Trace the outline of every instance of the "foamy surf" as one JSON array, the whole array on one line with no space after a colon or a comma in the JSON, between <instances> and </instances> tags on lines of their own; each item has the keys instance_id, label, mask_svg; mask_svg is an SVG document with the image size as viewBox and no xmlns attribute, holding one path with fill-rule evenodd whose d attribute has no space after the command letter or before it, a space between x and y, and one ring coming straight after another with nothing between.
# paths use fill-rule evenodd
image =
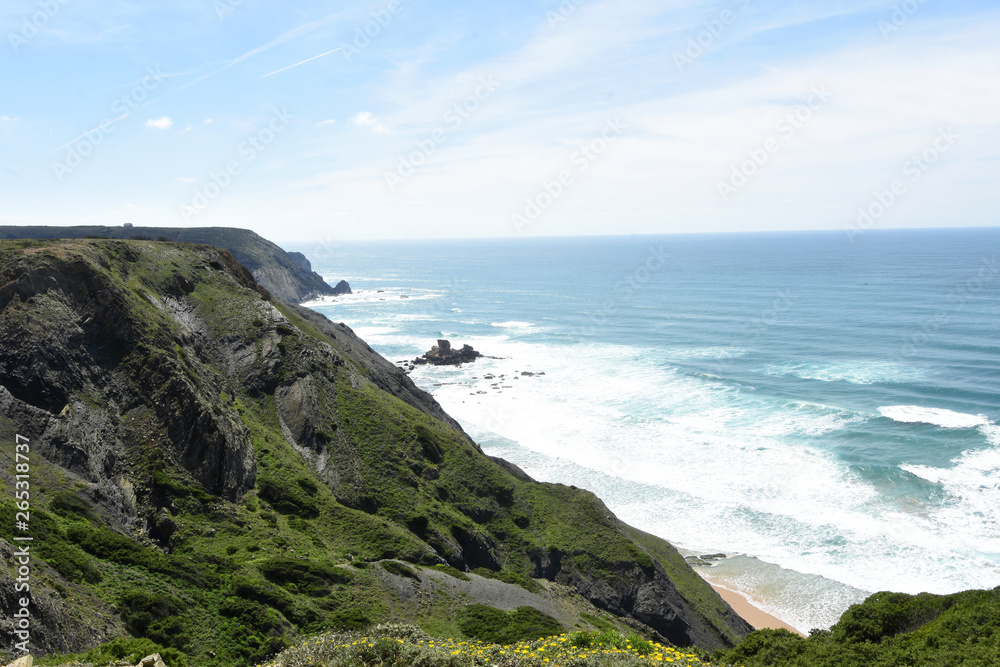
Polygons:
<instances>
[{"instance_id":1,"label":"foamy surf","mask_svg":"<svg viewBox=\"0 0 1000 667\"><path fill-rule=\"evenodd\" d=\"M767 374L774 376L788 376L808 380L815 380L825 382L844 382L861 385L878 384L892 384L920 380L922 373L898 363L874 361L844 361L833 363L795 363L773 364L766 367Z\"/></svg>"},{"instance_id":2,"label":"foamy surf","mask_svg":"<svg viewBox=\"0 0 1000 667\"><path fill-rule=\"evenodd\" d=\"M990 424L986 416L961 413L945 409L933 408L928 408L920 406L883 406L878 408L878 412L884 417L902 423L921 423L946 428L958 429L973 428Z\"/></svg>"},{"instance_id":3,"label":"foamy surf","mask_svg":"<svg viewBox=\"0 0 1000 667\"><path fill-rule=\"evenodd\" d=\"M839 611L864 600L871 593L841 583L825 577L798 572L742 554L729 555L724 559L711 561L709 566L696 567L696 571L711 584L740 592L758 609L778 618L806 635L814 628L827 628L839 619ZM698 555L712 553L708 551L695 552L683 549L683 555Z\"/></svg>"},{"instance_id":4,"label":"foamy surf","mask_svg":"<svg viewBox=\"0 0 1000 667\"><path fill-rule=\"evenodd\" d=\"M655 241L676 247L673 263L632 292L615 292L615 283L647 254L649 239L546 240L544 252L534 243L470 242L428 246L420 254L404 244L352 249L328 273L368 276L373 265L387 268L354 288L416 294L420 288L441 295L433 300L338 301L327 312L354 327L369 327L370 343L393 360L413 359L443 337L496 357L457 368L419 367L412 373L489 453L509 459L539 480L572 484L594 491L625 521L680 546L754 556L729 562L753 574L734 574L733 586L778 606L766 609L806 631L830 624L862 591L949 592L1000 585L1000 428L992 422L1000 413L995 380L1000 370L993 334L996 299L985 290L943 328L924 337L925 314L951 308L956 275L977 264L983 243L935 238L931 243L901 232L897 238L866 237L866 253L856 254L851 274L844 273L843 249L808 238L673 238ZM868 280L871 275L909 277L919 255L921 280ZM936 406L974 406L957 413Z\"/></svg>"}]
</instances>

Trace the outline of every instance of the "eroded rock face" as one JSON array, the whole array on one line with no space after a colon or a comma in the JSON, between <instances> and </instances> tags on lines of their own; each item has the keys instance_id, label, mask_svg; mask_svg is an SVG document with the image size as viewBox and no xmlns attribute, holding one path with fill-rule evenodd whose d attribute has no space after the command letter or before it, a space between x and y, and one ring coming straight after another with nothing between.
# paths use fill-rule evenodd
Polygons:
<instances>
[{"instance_id":1,"label":"eroded rock face","mask_svg":"<svg viewBox=\"0 0 1000 667\"><path fill-rule=\"evenodd\" d=\"M439 339L434 347L422 356L414 360L414 364L449 365L458 365L472 362L483 355L467 344L458 350L452 348L450 341L442 339Z\"/></svg>"},{"instance_id":2,"label":"eroded rock face","mask_svg":"<svg viewBox=\"0 0 1000 667\"><path fill-rule=\"evenodd\" d=\"M335 515L338 542L316 545L328 553L369 551L368 559L405 557L417 562L535 577L570 586L595 605L678 644L717 648L732 644L749 630L666 542L642 534L617 520L594 495L570 486L537 483L514 465L487 457L438 403L346 327L307 309L273 298L230 253L205 246L113 241L67 241L47 245L0 242L0 435L14 427L30 435L37 463L53 470L100 529L129 537L135 546L175 556L186 554L194 542L241 529L268 548L287 538L280 525L294 522L315 539L320 523ZM38 635L49 638L45 651L81 651L125 633L115 609L82 581L61 579L54 569L45 572L59 587L33 589ZM468 345L457 350L443 339L425 356L426 363L463 363L482 356ZM11 575L0 539L0 607L10 608ZM193 502L212 523L195 535L184 509ZM234 562L249 578L261 578L250 561ZM3 485L13 484L8 466L0 469ZM264 522L276 512L288 515L282 522ZM312 501L325 493L325 505Z\"/></svg>"},{"instance_id":3,"label":"eroded rock face","mask_svg":"<svg viewBox=\"0 0 1000 667\"><path fill-rule=\"evenodd\" d=\"M118 616L98 599L92 596L82 587L67 583L67 594L80 596L87 612L83 613L65 604L64 596L44 586L32 585L29 593L17 592L14 572L7 570L15 561L15 549L21 548L23 544L12 545L0 538L0 607L6 611L0 619L0 636L3 640L3 649L10 650L15 643L13 610L20 608L19 599L26 595L30 597L30 649L36 655L71 652L105 642L125 633Z\"/></svg>"}]
</instances>

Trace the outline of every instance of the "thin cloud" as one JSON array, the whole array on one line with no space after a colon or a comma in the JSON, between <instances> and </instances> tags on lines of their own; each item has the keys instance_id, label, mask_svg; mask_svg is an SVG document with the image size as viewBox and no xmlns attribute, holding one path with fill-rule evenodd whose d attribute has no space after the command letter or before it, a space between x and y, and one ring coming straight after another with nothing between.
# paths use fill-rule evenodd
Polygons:
<instances>
[{"instance_id":1,"label":"thin cloud","mask_svg":"<svg viewBox=\"0 0 1000 667\"><path fill-rule=\"evenodd\" d=\"M329 127L335 125L337 121L333 119L327 119L316 123L316 127Z\"/></svg>"},{"instance_id":2,"label":"thin cloud","mask_svg":"<svg viewBox=\"0 0 1000 667\"><path fill-rule=\"evenodd\" d=\"M5 114L1 116L0 117L0 122L18 122L20 119L17 117L12 117Z\"/></svg>"},{"instance_id":3,"label":"thin cloud","mask_svg":"<svg viewBox=\"0 0 1000 667\"><path fill-rule=\"evenodd\" d=\"M259 79L267 78L273 75L293 68L319 58L341 50L341 46L334 49L294 64L261 76Z\"/></svg>"},{"instance_id":4,"label":"thin cloud","mask_svg":"<svg viewBox=\"0 0 1000 667\"><path fill-rule=\"evenodd\" d=\"M167 116L156 119L148 119L146 122L146 127L161 130L168 130L174 125L173 121Z\"/></svg>"},{"instance_id":5,"label":"thin cloud","mask_svg":"<svg viewBox=\"0 0 1000 667\"><path fill-rule=\"evenodd\" d=\"M286 32L261 46L251 50L239 56L225 65L198 78L193 81L178 88L177 93L232 67L250 58L280 45L330 23L340 17L341 13L337 13L298 27Z\"/></svg>"},{"instance_id":6,"label":"thin cloud","mask_svg":"<svg viewBox=\"0 0 1000 667\"><path fill-rule=\"evenodd\" d=\"M378 134L388 134L390 131L384 124L369 111L364 111L351 116L350 121L356 126L369 128L374 132Z\"/></svg>"},{"instance_id":7,"label":"thin cloud","mask_svg":"<svg viewBox=\"0 0 1000 667\"><path fill-rule=\"evenodd\" d=\"M84 133L64 144L49 152L47 156L67 147L88 136L97 132L107 132L108 128L112 128L115 124L128 117L134 112L128 111L107 122L103 122L98 126ZM148 102L135 109L138 111L152 103Z\"/></svg>"}]
</instances>

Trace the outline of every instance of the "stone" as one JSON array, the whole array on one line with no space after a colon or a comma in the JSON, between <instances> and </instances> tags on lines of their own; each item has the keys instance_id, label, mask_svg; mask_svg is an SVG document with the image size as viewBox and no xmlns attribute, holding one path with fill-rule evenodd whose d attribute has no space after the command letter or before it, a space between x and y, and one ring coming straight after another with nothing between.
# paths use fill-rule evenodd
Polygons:
<instances>
[{"instance_id":1,"label":"stone","mask_svg":"<svg viewBox=\"0 0 1000 667\"><path fill-rule=\"evenodd\" d=\"M450 365L459 365L463 363L472 362L483 355L467 344L458 350L454 349L449 341L444 339L439 339L436 346L433 347L421 357L413 360L413 364Z\"/></svg>"},{"instance_id":2,"label":"stone","mask_svg":"<svg viewBox=\"0 0 1000 667\"><path fill-rule=\"evenodd\" d=\"M166 667L166 666L159 653L156 653L143 658L135 667Z\"/></svg>"},{"instance_id":3,"label":"stone","mask_svg":"<svg viewBox=\"0 0 1000 667\"><path fill-rule=\"evenodd\" d=\"M32 667L33 663L33 657L30 655L25 655L6 666L7 667Z\"/></svg>"}]
</instances>

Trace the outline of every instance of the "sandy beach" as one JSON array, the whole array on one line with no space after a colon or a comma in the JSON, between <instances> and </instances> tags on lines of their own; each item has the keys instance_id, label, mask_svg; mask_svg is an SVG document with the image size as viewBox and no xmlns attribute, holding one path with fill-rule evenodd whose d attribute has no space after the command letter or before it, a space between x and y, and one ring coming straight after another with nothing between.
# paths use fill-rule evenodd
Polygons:
<instances>
[{"instance_id":1,"label":"sandy beach","mask_svg":"<svg viewBox=\"0 0 1000 667\"><path fill-rule=\"evenodd\" d=\"M757 608L743 594L713 584L709 581L715 591L744 619L755 629L785 629L800 635L805 635L787 623Z\"/></svg>"}]
</instances>

